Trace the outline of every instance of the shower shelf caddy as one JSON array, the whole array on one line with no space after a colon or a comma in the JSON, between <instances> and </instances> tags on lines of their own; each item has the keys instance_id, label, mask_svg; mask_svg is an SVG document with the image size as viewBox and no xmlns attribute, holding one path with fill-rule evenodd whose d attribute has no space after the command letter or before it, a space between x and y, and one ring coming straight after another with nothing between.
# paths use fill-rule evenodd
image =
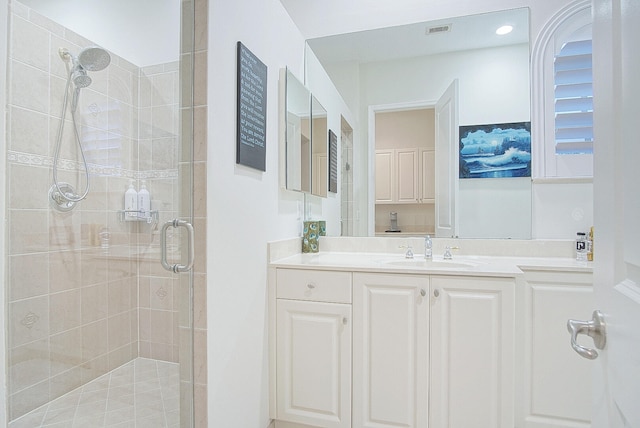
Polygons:
<instances>
[{"instance_id":1,"label":"shower shelf caddy","mask_svg":"<svg viewBox=\"0 0 640 428\"><path fill-rule=\"evenodd\" d=\"M148 212L149 214L148 216L144 216L144 211L134 210L117 210L120 217L120 221L124 222L127 214L135 213L136 214L135 218L134 216L128 221L137 221L141 222L143 221L149 224L154 223L158 223L159 219L159 214L157 210L152 210Z\"/></svg>"}]
</instances>

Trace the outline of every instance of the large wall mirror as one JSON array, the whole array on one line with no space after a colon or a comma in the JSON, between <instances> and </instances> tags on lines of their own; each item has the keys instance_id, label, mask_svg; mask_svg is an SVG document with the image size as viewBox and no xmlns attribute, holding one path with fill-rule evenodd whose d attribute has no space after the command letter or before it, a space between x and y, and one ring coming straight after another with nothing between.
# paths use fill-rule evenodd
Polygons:
<instances>
[{"instance_id":1,"label":"large wall mirror","mask_svg":"<svg viewBox=\"0 0 640 428\"><path fill-rule=\"evenodd\" d=\"M438 199L422 193L422 186L432 186L440 180L435 175L434 159L441 159L436 155L422 153L423 141L411 131L436 133L438 118L435 106L453 82L457 80L456 128L463 126L530 122L529 12L527 8L517 9L324 37L308 40L307 47L326 71L348 107L358 119L358 141L354 141L354 158L361 160L354 165L354 180L361 180L362 196L366 200L359 205L368 211L359 215L368 219L367 235L398 236L397 231L389 235L391 212L397 213L397 228L411 235L433 233L438 209ZM455 230L451 235L460 237L529 239L532 232L532 198L530 177L459 179L455 176L456 194L448 198L456 202ZM385 183L376 174L376 149L396 150L388 159L392 177L389 182L395 190L415 197L393 199L376 204L376 182ZM497 35L495 30L506 25L512 26L511 33ZM385 135L384 147L376 146L376 133ZM398 150L416 150L412 156L398 156ZM376 128L387 123L397 115L398 120L385 129ZM425 141L424 148L432 150L433 142ZM457 172L458 168L450 165L445 170ZM410 184L398 190L398 183ZM412 117L416 117L419 122L410 123Z\"/></svg>"}]
</instances>

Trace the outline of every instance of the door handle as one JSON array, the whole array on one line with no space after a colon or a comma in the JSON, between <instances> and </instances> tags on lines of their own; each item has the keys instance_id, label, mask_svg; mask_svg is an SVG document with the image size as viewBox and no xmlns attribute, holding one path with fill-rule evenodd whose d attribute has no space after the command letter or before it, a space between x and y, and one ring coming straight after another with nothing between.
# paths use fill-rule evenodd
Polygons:
<instances>
[{"instance_id":1,"label":"door handle","mask_svg":"<svg viewBox=\"0 0 640 428\"><path fill-rule=\"evenodd\" d=\"M577 336L580 334L586 334L592 338L597 349L604 349L606 342L606 327L603 314L597 310L593 312L592 320L588 321L581 321L569 319L567 322L567 328L571 335L571 346L578 354L585 358L592 360L598 358L598 353L595 349L583 347L577 343Z\"/></svg>"},{"instance_id":2,"label":"door handle","mask_svg":"<svg viewBox=\"0 0 640 428\"><path fill-rule=\"evenodd\" d=\"M194 261L194 231L193 227L189 222L177 219L167 221L163 226L160 235L161 241L160 245L161 249L161 265L167 270L175 273L186 272L192 269ZM166 231L170 227L183 227L187 229L188 233L188 256L186 265L174 264L169 264L167 260Z\"/></svg>"}]
</instances>

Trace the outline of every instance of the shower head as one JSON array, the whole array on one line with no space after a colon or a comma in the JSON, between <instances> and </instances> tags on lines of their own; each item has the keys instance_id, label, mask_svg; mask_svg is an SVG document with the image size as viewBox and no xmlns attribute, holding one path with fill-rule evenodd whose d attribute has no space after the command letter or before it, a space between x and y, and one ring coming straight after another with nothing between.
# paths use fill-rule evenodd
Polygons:
<instances>
[{"instance_id":1,"label":"shower head","mask_svg":"<svg viewBox=\"0 0 640 428\"><path fill-rule=\"evenodd\" d=\"M99 71L105 69L109 65L111 58L107 51L97 46L90 46L85 48L78 54L77 61L85 70L92 71Z\"/></svg>"},{"instance_id":2,"label":"shower head","mask_svg":"<svg viewBox=\"0 0 640 428\"><path fill-rule=\"evenodd\" d=\"M77 65L71 72L71 78L76 88L83 88L88 87L92 83L92 79L88 75L85 69L81 65Z\"/></svg>"}]
</instances>

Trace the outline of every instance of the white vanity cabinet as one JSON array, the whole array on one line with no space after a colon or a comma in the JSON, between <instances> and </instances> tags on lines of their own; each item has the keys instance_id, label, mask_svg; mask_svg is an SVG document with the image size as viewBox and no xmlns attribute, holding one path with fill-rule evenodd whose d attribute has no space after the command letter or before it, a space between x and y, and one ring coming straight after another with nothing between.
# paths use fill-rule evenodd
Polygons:
<instances>
[{"instance_id":1,"label":"white vanity cabinet","mask_svg":"<svg viewBox=\"0 0 640 428\"><path fill-rule=\"evenodd\" d=\"M360 273L354 274L354 296L353 303L354 325L353 426L366 428L401 427L468 428L510 428L514 426L515 294L515 278L411 275Z\"/></svg>"},{"instance_id":2,"label":"white vanity cabinet","mask_svg":"<svg viewBox=\"0 0 640 428\"><path fill-rule=\"evenodd\" d=\"M431 276L431 283L430 404L430 427L465 428L513 428L514 422L515 305L515 280L511 278L445 276Z\"/></svg>"},{"instance_id":3,"label":"white vanity cabinet","mask_svg":"<svg viewBox=\"0 0 640 428\"><path fill-rule=\"evenodd\" d=\"M522 335L524 354L523 362L524 368L522 423L522 428L586 428L591 426L592 369L596 363L579 356L571 347L566 325L568 319L588 319L593 311L593 281L591 272L583 271L563 271L527 269L523 268L526 281L524 301L524 331ZM586 336L580 336L579 343L584 346L593 347L592 339Z\"/></svg>"},{"instance_id":4,"label":"white vanity cabinet","mask_svg":"<svg viewBox=\"0 0 640 428\"><path fill-rule=\"evenodd\" d=\"M533 267L502 268L497 260L495 272L401 272L358 260L355 266L346 265L342 269L322 266L301 268L297 265L269 267L271 348L271 412L276 428L299 428L320 427L359 428L586 428L590 426L591 371L594 362L582 358L571 349L566 325L568 318L585 319L592 311L592 273L587 269L551 261L535 261ZM580 338L581 345L592 346L588 338Z\"/></svg>"},{"instance_id":5,"label":"white vanity cabinet","mask_svg":"<svg viewBox=\"0 0 640 428\"><path fill-rule=\"evenodd\" d=\"M276 300L276 384L277 420L326 428L351 428L351 339L352 322L351 315L351 273L314 270L276 269Z\"/></svg>"},{"instance_id":6,"label":"white vanity cabinet","mask_svg":"<svg viewBox=\"0 0 640 428\"><path fill-rule=\"evenodd\" d=\"M354 285L353 310L354 315L353 416L353 426L363 428L401 427L414 428L428 426L429 321L429 277L424 275L413 275L362 273L354 272Z\"/></svg>"}]
</instances>

